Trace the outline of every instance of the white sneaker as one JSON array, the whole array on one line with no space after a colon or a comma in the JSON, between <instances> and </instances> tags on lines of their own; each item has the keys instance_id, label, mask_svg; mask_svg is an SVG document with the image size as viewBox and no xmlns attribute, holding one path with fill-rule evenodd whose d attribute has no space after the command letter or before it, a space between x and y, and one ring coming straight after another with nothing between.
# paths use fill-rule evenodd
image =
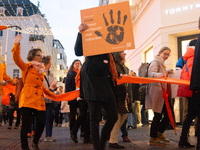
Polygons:
<instances>
[{"instance_id":1,"label":"white sneaker","mask_svg":"<svg viewBox=\"0 0 200 150\"><path fill-rule=\"evenodd\" d=\"M63 125L61 126L64 127L69 127L69 123L68 122Z\"/></svg>"},{"instance_id":2,"label":"white sneaker","mask_svg":"<svg viewBox=\"0 0 200 150\"><path fill-rule=\"evenodd\" d=\"M53 137L47 137L43 140L46 142L55 142L57 140L52 138Z\"/></svg>"}]
</instances>

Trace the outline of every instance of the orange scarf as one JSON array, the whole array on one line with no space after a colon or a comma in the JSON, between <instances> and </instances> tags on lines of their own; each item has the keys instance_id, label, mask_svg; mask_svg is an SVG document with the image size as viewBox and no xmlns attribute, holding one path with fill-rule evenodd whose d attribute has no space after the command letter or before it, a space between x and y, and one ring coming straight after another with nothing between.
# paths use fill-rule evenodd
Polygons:
<instances>
[{"instance_id":1,"label":"orange scarf","mask_svg":"<svg viewBox=\"0 0 200 150\"><path fill-rule=\"evenodd\" d=\"M113 57L111 53L109 53L110 59L110 64L109 68L112 76L112 79L115 86L115 82L117 79L118 75L116 69L115 63Z\"/></svg>"}]
</instances>

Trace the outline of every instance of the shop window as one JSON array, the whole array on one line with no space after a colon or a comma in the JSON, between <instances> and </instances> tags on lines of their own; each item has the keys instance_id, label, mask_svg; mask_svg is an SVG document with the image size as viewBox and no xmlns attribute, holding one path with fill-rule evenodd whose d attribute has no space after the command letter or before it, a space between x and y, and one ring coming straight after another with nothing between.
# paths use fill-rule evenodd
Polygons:
<instances>
[{"instance_id":1,"label":"shop window","mask_svg":"<svg viewBox=\"0 0 200 150\"><path fill-rule=\"evenodd\" d=\"M149 48L145 53L145 62L151 63L150 62L154 59L153 52L153 47Z\"/></svg>"},{"instance_id":2,"label":"shop window","mask_svg":"<svg viewBox=\"0 0 200 150\"><path fill-rule=\"evenodd\" d=\"M13 78L17 76L19 77L19 69L13 69Z\"/></svg>"}]
</instances>

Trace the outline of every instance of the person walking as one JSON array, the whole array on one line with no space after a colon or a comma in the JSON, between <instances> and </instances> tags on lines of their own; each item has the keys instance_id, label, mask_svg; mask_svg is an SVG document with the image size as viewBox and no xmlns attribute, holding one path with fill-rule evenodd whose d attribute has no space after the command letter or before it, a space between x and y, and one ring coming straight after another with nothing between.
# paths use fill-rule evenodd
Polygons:
<instances>
[{"instance_id":1,"label":"person walking","mask_svg":"<svg viewBox=\"0 0 200 150\"><path fill-rule=\"evenodd\" d=\"M189 131L191 123L192 123L193 119L195 119L196 115L193 102L194 101L192 98L192 90L189 89L189 86L183 85L179 85L178 87L177 96L180 97L186 97L188 100L188 112L185 120L182 127L182 132L180 138L180 140L178 146L180 147L184 147L191 148L196 146L189 143L187 135ZM190 80L191 78L193 62L194 59L195 47L197 40L191 40L188 47L186 52L183 57L183 58L186 62L181 72L180 79L185 80Z\"/></svg>"},{"instance_id":2,"label":"person walking","mask_svg":"<svg viewBox=\"0 0 200 150\"><path fill-rule=\"evenodd\" d=\"M170 142L163 134L167 127L169 123L169 119L166 106L163 98L162 95L163 94L161 84L159 83L151 83L150 85L149 83L148 92L147 90L145 105L146 103L146 109L152 109L154 113L154 115L150 130L150 137L149 144L152 145L165 145L165 144ZM166 47L162 47L159 52L157 56L155 56L148 69L148 77L152 78L156 78L167 77L168 73L172 73L173 71L172 69L166 70L164 63L168 58L169 57L171 52L170 48ZM166 90L168 95L170 95L170 89L168 85L164 83L163 82L163 86L165 90Z\"/></svg>"},{"instance_id":3,"label":"person walking","mask_svg":"<svg viewBox=\"0 0 200 150\"><path fill-rule=\"evenodd\" d=\"M90 129L93 146L94 150L104 150L106 143L110 136L110 133L114 125L118 118L117 114L117 110L116 99L114 94L115 88L113 83L117 77L117 73L115 69L115 65L113 59L112 54L99 54L101 55L87 56L83 65L80 72L80 98L85 99L88 103L90 115ZM82 37L81 33L88 29L88 24L81 24L79 27L79 31L76 42L75 47L75 52L76 56L83 56ZM101 138L99 135L99 123L101 120L101 110L102 106L106 113L106 121L101 131Z\"/></svg>"},{"instance_id":4,"label":"person walking","mask_svg":"<svg viewBox=\"0 0 200 150\"><path fill-rule=\"evenodd\" d=\"M44 83L44 86L52 92L56 91L57 89L57 85L56 87L57 82L54 81L54 76L52 72L50 71L52 59L50 55L49 55L42 57L42 63L44 63L45 68L44 73L45 71L44 80L45 78L43 85ZM44 141L47 142L54 142L57 140L52 138L53 122L53 107L52 100L47 98L44 98L46 106L46 133Z\"/></svg>"},{"instance_id":5,"label":"person walking","mask_svg":"<svg viewBox=\"0 0 200 150\"><path fill-rule=\"evenodd\" d=\"M22 77L24 85L20 94L19 101L19 108L21 108L22 117L21 138L21 148L24 150L30 150L28 144L27 136L28 130L28 129L31 125L31 121L32 117L30 116L34 115L36 119L35 134L33 140L32 146L34 150L39 150L38 143L41 136L43 132L45 124L45 117L46 111L45 113L46 108L44 98L44 93L48 95L55 98L55 94L51 92L47 89L45 87L43 84L44 78L44 68L45 70L44 64L41 63L42 59L42 53L41 49L31 49L28 53L27 57L28 63L26 63L21 59L20 52L20 48L21 34L19 34L15 37L14 41L14 45L12 51L14 63L20 68L22 73Z\"/></svg>"},{"instance_id":6,"label":"person walking","mask_svg":"<svg viewBox=\"0 0 200 150\"><path fill-rule=\"evenodd\" d=\"M63 115L65 122L65 124L61 127L69 127L69 111L70 113L69 108L68 101L62 101L61 103L61 107L60 108L61 112Z\"/></svg>"},{"instance_id":7,"label":"person walking","mask_svg":"<svg viewBox=\"0 0 200 150\"><path fill-rule=\"evenodd\" d=\"M68 72L65 82L65 93L70 92L76 89L75 78L79 70L82 65L80 60L77 59L73 61L68 71ZM76 120L77 112L77 108L79 107L79 103L78 103L77 99L75 99L73 100L68 102L68 103L70 107L70 130L71 132L73 128ZM73 142L75 139L73 138L76 138L77 137L72 138L74 139Z\"/></svg>"}]
</instances>

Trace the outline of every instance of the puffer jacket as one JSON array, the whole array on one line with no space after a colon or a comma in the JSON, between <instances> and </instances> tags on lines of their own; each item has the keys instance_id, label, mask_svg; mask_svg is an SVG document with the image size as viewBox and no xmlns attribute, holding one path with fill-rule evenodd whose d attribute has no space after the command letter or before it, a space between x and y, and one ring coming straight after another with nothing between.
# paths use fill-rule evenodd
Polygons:
<instances>
[{"instance_id":1,"label":"puffer jacket","mask_svg":"<svg viewBox=\"0 0 200 150\"><path fill-rule=\"evenodd\" d=\"M188 48L183 58L183 59L187 61L184 66L181 73L180 79L185 80L190 80L191 78L192 69L194 57L195 47L193 46L192 46L188 47ZM182 97L192 97L192 90L189 89L189 86L183 85L179 85L178 87L177 96Z\"/></svg>"}]
</instances>

